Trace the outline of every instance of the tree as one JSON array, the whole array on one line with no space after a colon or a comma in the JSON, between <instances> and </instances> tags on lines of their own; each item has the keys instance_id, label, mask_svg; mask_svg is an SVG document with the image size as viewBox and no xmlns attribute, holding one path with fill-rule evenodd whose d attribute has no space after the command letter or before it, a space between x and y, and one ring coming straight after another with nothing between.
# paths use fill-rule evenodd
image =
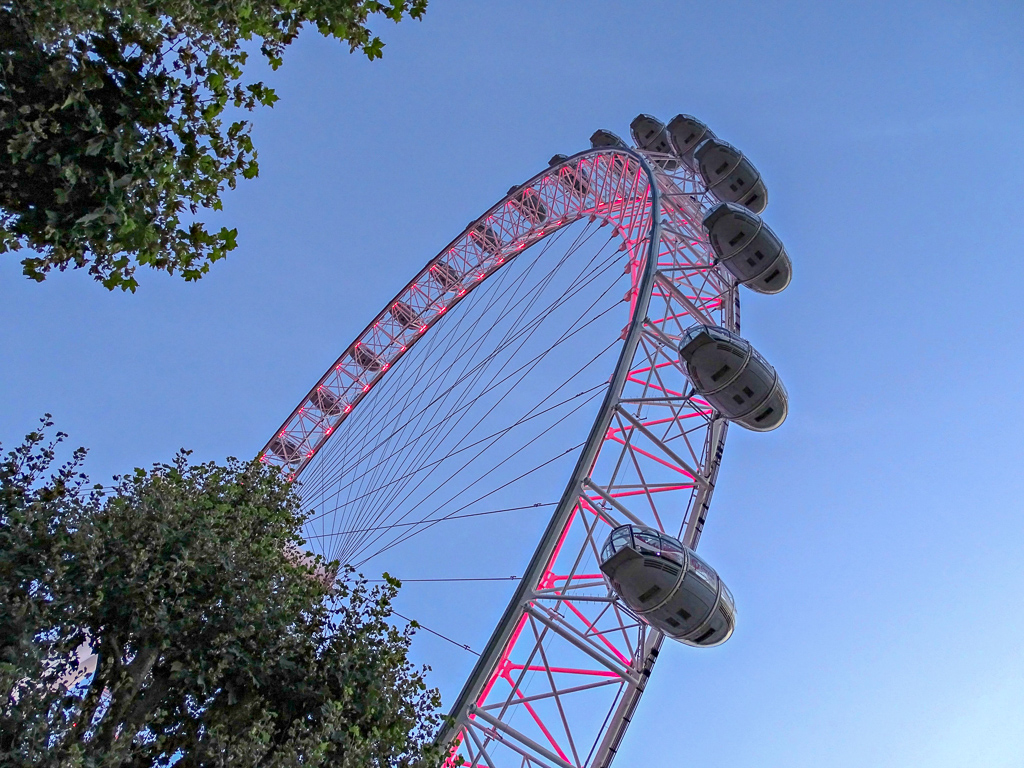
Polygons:
<instances>
[{"instance_id":1,"label":"tree","mask_svg":"<svg viewBox=\"0 0 1024 768\"><path fill-rule=\"evenodd\" d=\"M319 577L325 563L295 556L302 519L294 492L278 475L258 463L190 464L184 451L171 463L116 479L113 488L92 487L78 470L85 451L49 475L55 443L44 444L46 423L0 463L0 686L0 764L14 766L246 766L436 766L442 757L430 740L438 724L436 695L406 658L412 626L400 631L388 622L398 581L372 588L349 573L329 586ZM96 654L94 674L83 674L76 651L84 646Z\"/></svg>"},{"instance_id":2,"label":"tree","mask_svg":"<svg viewBox=\"0 0 1024 768\"><path fill-rule=\"evenodd\" d=\"M374 59L381 56L383 44L367 27L370 16L382 15L395 21L423 16L427 0L78 0L0 0L0 253L28 248L36 254L22 259L24 275L41 282L52 269L85 268L108 289L136 290L135 267L146 265L196 281L237 245L235 229L210 230L198 218L204 211L220 209L222 190L259 173L248 120L225 120L225 109L252 110L259 105L272 106L278 96L261 82L242 82L249 41L258 41L261 54L276 70L285 50L307 23Z\"/></svg>"}]
</instances>

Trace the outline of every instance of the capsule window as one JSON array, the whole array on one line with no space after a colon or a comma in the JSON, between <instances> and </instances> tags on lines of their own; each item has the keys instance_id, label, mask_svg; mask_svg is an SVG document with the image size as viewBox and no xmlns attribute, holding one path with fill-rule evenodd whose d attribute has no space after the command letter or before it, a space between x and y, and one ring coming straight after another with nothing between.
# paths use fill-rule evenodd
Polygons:
<instances>
[{"instance_id":1,"label":"capsule window","mask_svg":"<svg viewBox=\"0 0 1024 768\"><path fill-rule=\"evenodd\" d=\"M711 377L712 381L717 382L720 378L726 374L731 370L731 366L725 364L716 372Z\"/></svg>"},{"instance_id":2,"label":"capsule window","mask_svg":"<svg viewBox=\"0 0 1024 768\"><path fill-rule=\"evenodd\" d=\"M755 418L755 422L759 423L769 416L774 412L774 407L769 407Z\"/></svg>"},{"instance_id":3,"label":"capsule window","mask_svg":"<svg viewBox=\"0 0 1024 768\"><path fill-rule=\"evenodd\" d=\"M723 173L728 167L728 161L726 160L713 172L717 175Z\"/></svg>"},{"instance_id":4,"label":"capsule window","mask_svg":"<svg viewBox=\"0 0 1024 768\"><path fill-rule=\"evenodd\" d=\"M670 626L678 628L680 626L681 626L680 622L675 619L671 617L667 617L665 620Z\"/></svg>"},{"instance_id":5,"label":"capsule window","mask_svg":"<svg viewBox=\"0 0 1024 768\"><path fill-rule=\"evenodd\" d=\"M662 591L661 587L658 585L654 585L639 596L639 600L641 603L645 603L649 601Z\"/></svg>"},{"instance_id":6,"label":"capsule window","mask_svg":"<svg viewBox=\"0 0 1024 768\"><path fill-rule=\"evenodd\" d=\"M779 276L781 270L775 269L764 281L765 283L769 283Z\"/></svg>"},{"instance_id":7,"label":"capsule window","mask_svg":"<svg viewBox=\"0 0 1024 768\"><path fill-rule=\"evenodd\" d=\"M677 615L681 616L684 621L690 619L692 615L689 612L682 608L676 611Z\"/></svg>"},{"instance_id":8,"label":"capsule window","mask_svg":"<svg viewBox=\"0 0 1024 768\"><path fill-rule=\"evenodd\" d=\"M741 405L745 402L744 398L741 395L737 394L733 395L733 399L736 403Z\"/></svg>"},{"instance_id":9,"label":"capsule window","mask_svg":"<svg viewBox=\"0 0 1024 768\"><path fill-rule=\"evenodd\" d=\"M652 531L640 530L635 533L634 535L636 539L656 549L660 549L660 538L657 533Z\"/></svg>"},{"instance_id":10,"label":"capsule window","mask_svg":"<svg viewBox=\"0 0 1024 768\"><path fill-rule=\"evenodd\" d=\"M759 198L759 195L755 193L748 198L744 203L744 206L752 208L753 206Z\"/></svg>"},{"instance_id":11,"label":"capsule window","mask_svg":"<svg viewBox=\"0 0 1024 768\"><path fill-rule=\"evenodd\" d=\"M745 231L741 230L737 235L728 241L729 246L735 246L745 235Z\"/></svg>"},{"instance_id":12,"label":"capsule window","mask_svg":"<svg viewBox=\"0 0 1024 768\"><path fill-rule=\"evenodd\" d=\"M709 629L696 638L694 642L700 643L706 640L712 636L716 632L716 628L709 628Z\"/></svg>"}]
</instances>

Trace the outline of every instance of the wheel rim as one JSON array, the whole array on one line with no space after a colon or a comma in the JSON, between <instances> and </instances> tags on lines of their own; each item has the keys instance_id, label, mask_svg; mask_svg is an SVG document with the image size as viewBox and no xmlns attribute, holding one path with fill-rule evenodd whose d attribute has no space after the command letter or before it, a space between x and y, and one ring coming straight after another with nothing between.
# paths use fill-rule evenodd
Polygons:
<instances>
[{"instance_id":1,"label":"wheel rim","mask_svg":"<svg viewBox=\"0 0 1024 768\"><path fill-rule=\"evenodd\" d=\"M569 767L610 765L658 655L664 637L611 598L598 571L586 564L612 527L628 522L658 527L695 549L705 521L723 451L727 424L693 393L678 365L673 343L692 322L709 322L739 331L737 286L717 268L699 221L713 201L697 176L682 166L670 174L659 167L660 155L608 148L580 153L536 176L485 213L438 255L393 299L317 383L265 447L260 460L278 466L290 480L298 478L366 397L445 316L522 252L579 220L607 219L621 236L620 252L630 271L629 322L600 408L545 531L513 597L452 709L453 726L442 735L470 765L528 764ZM536 222L536 212L514 199L533 192L546 207L546 221ZM419 319L413 326L407 308ZM455 287L449 269L460 279Z\"/></svg>"}]
</instances>

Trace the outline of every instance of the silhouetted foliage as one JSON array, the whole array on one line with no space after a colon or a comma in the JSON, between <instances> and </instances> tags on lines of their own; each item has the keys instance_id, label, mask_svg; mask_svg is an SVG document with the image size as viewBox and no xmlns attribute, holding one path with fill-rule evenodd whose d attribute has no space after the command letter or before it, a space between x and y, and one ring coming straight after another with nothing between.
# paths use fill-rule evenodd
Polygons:
<instances>
[{"instance_id":1,"label":"silhouetted foliage","mask_svg":"<svg viewBox=\"0 0 1024 768\"><path fill-rule=\"evenodd\" d=\"M246 110L276 102L276 94L260 82L243 83L246 41L258 41L261 53L277 69L284 51L307 24L374 59L381 56L383 43L368 30L368 18L379 14L396 21L423 16L427 0L119 0L0 0L0 253L28 248L36 253L22 260L25 275L41 282L52 268L84 267L108 289L136 290L135 267L145 265L196 280L237 245L235 229L210 230L195 217L205 209L221 209L221 191L259 173L248 121L224 121L228 106Z\"/></svg>"},{"instance_id":2,"label":"silhouetted foliage","mask_svg":"<svg viewBox=\"0 0 1024 768\"><path fill-rule=\"evenodd\" d=\"M84 450L51 474L55 443L45 444L48 422L0 462L0 764L7 766L158 766L243 766L437 766L442 758L430 740L438 724L437 697L407 660L411 628L399 631L389 621L397 580L371 589L347 572L338 580L323 579L328 563L298 554L302 516L294 493L276 472L257 463L191 464L183 452L170 463L117 479L113 488L89 487L79 469ZM81 660L95 652L95 673Z\"/></svg>"}]
</instances>

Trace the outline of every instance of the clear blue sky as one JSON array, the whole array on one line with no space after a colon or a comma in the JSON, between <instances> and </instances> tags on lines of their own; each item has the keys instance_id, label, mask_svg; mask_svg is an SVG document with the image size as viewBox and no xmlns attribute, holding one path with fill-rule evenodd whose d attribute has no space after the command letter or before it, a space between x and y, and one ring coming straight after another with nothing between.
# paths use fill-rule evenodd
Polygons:
<instances>
[{"instance_id":1,"label":"clear blue sky","mask_svg":"<svg viewBox=\"0 0 1024 768\"><path fill-rule=\"evenodd\" d=\"M262 175L230 195L215 222L239 227L240 248L196 286L143 272L138 295L108 294L81 272L54 276L41 286L27 282L10 255L0 260L0 437L8 446L50 410L75 444L90 446L89 469L97 479L192 448L201 459L252 455L343 347L424 262L510 187L539 171L552 154L582 150L596 127L624 133L634 114L696 114L753 158L770 186L767 219L787 244L796 269L792 286L779 297L745 296L743 329L779 368L791 393L791 415L783 429L765 436L733 430L701 550L727 579L740 607L740 628L726 646L706 652L674 646L662 657L617 764L675 766L1014 768L1024 767L1024 547L1021 350L1024 155L1024 5L1017 3L478 3L434 1L423 22L383 26L385 58L371 64L308 32L268 79L282 100L255 117ZM427 623L450 608L437 586L409 585L402 605ZM407 576L473 575L410 553ZM423 638L416 653L441 669L452 650ZM463 640L480 646L488 630L466 626Z\"/></svg>"}]
</instances>

